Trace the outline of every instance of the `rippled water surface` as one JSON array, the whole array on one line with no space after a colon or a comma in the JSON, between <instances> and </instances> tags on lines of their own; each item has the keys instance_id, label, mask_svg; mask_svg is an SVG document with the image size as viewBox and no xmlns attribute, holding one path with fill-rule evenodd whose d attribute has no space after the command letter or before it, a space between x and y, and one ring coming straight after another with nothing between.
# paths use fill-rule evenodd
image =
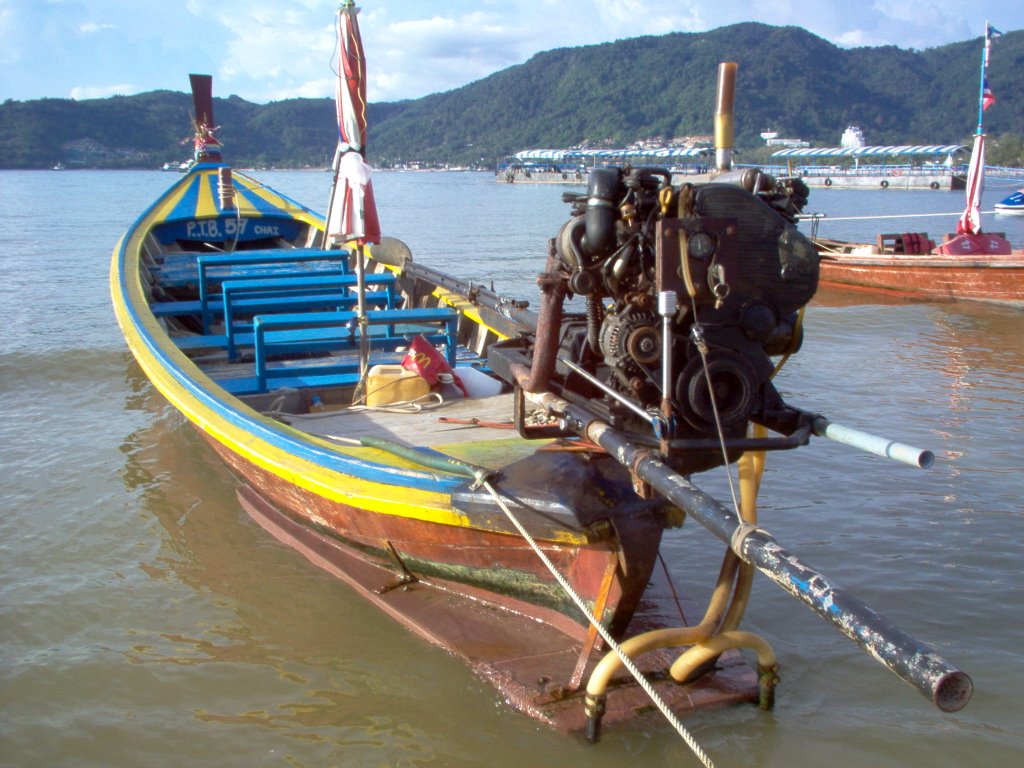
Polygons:
<instances>
[{"instance_id":1,"label":"rippled water surface","mask_svg":"<svg viewBox=\"0 0 1024 768\"><path fill-rule=\"evenodd\" d=\"M0 389L4 416L0 421L0 766L256 766L697 765L685 746L666 724L608 734L596 748L552 732L510 710L459 662L413 636L259 530L237 507L231 477L208 448L148 384L127 353L108 304L108 260L119 234L172 178L157 172L5 172L1 174ZM780 375L779 386L787 400L845 423L935 450L936 467L917 471L816 440L809 449L771 457L762 492L762 523L794 552L970 673L977 687L973 702L960 713L945 716L764 578L758 580L745 624L771 641L782 665L777 707L771 714L744 707L700 714L686 722L719 766L979 766L1016 764L1024 748L1021 562L1024 419L1024 311L872 299L858 294L823 292L808 311L805 346ZM485 174L378 173L374 179L384 231L408 241L418 259L529 299L550 238L567 215L557 187L496 184ZM811 209L838 216L959 211L959 193L829 190L812 194ZM691 522L670 537L664 549L674 577L699 595L710 589L722 550L718 541ZM321 209L328 196L328 173L267 172L266 182ZM916 222L828 222L828 235L872 238L877 231L951 230L954 217ZM1024 247L1024 218L986 217L985 225ZM697 478L717 494L726 492L722 477ZM1009 190L989 190L985 209Z\"/></svg>"}]
</instances>

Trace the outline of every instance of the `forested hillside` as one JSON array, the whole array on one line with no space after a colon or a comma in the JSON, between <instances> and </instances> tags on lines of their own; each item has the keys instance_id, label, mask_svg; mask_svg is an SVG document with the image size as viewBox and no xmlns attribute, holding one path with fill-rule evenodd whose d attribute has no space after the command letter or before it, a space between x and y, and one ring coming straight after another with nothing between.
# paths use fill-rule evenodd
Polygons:
<instances>
[{"instance_id":1,"label":"forested hillside","mask_svg":"<svg viewBox=\"0 0 1024 768\"><path fill-rule=\"evenodd\" d=\"M860 125L870 143L967 143L976 125L981 38L922 51L907 51L892 46L842 49L799 28L746 23L698 34L682 33L629 39L600 45L553 50L459 89L414 100L370 105L369 160L378 165L415 161L495 164L517 150L533 147L566 147L584 142L621 146L637 140L711 134L717 64L727 59L740 63L735 115L738 147L760 146L759 133L771 130L821 146L835 146L847 124ZM83 101L48 99L0 104L0 168L41 168L63 163L71 167L153 167L189 156L190 98L184 93L161 91L132 96ZM234 97L214 101L216 118L227 159L240 166L326 166L337 138L333 103L328 99L296 99L259 105ZM985 114L996 160L1001 142L1018 165L1024 121L1024 30L1005 34L996 41L988 77L998 103Z\"/></svg>"}]
</instances>

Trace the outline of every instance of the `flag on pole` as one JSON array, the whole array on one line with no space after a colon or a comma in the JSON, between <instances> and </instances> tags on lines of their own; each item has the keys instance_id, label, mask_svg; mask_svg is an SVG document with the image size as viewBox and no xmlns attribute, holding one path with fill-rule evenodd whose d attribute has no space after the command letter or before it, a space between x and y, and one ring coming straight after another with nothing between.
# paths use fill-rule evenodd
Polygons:
<instances>
[{"instance_id":1,"label":"flag on pole","mask_svg":"<svg viewBox=\"0 0 1024 768\"><path fill-rule=\"evenodd\" d=\"M987 77L983 78L982 99L982 110L985 111L992 105L996 103L996 99L987 81Z\"/></svg>"},{"instance_id":2,"label":"flag on pole","mask_svg":"<svg viewBox=\"0 0 1024 768\"><path fill-rule=\"evenodd\" d=\"M1003 33L990 25L991 24L986 23L986 38L993 39L997 37L1002 36Z\"/></svg>"}]
</instances>

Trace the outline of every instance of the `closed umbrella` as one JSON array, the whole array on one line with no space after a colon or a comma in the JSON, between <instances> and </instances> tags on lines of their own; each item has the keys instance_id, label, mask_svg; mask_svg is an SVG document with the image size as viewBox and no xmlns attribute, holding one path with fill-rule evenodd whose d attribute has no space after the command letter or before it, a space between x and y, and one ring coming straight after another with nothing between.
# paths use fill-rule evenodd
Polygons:
<instances>
[{"instance_id":1,"label":"closed umbrella","mask_svg":"<svg viewBox=\"0 0 1024 768\"><path fill-rule=\"evenodd\" d=\"M357 19L358 10L353 0L346 0L340 5L337 16L338 54L338 75L336 85L336 102L339 138L333 166L335 175L330 198L325 240L335 243L355 241L358 301L357 307L360 330L360 361L361 385L365 378L368 356L364 269L364 244L380 242L380 227L373 194L370 168L364 160L366 141L366 82L365 59Z\"/></svg>"},{"instance_id":2,"label":"closed umbrella","mask_svg":"<svg viewBox=\"0 0 1024 768\"><path fill-rule=\"evenodd\" d=\"M981 200L984 183L985 163L985 134L976 134L966 181L966 207L957 224L957 234L978 234L982 233L981 208Z\"/></svg>"}]
</instances>

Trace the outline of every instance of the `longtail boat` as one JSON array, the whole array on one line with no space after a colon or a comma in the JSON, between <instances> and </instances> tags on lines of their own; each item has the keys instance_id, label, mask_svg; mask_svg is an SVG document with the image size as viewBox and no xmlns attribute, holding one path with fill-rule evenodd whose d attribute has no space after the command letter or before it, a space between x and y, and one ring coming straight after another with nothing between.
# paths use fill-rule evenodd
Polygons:
<instances>
[{"instance_id":1,"label":"longtail boat","mask_svg":"<svg viewBox=\"0 0 1024 768\"><path fill-rule=\"evenodd\" d=\"M992 39L1001 34L986 24L981 66L977 128L966 183L966 206L955 231L938 244L921 231L878 235L874 243L859 243L811 236L821 256L820 268L822 284L928 300L951 301L980 301L1008 306L1024 307L1024 250L1014 250L1004 234L982 231L980 204L984 184L985 154L984 111L994 102L986 80Z\"/></svg>"},{"instance_id":2,"label":"longtail boat","mask_svg":"<svg viewBox=\"0 0 1024 768\"><path fill-rule=\"evenodd\" d=\"M972 244L963 252L939 250L925 233L894 233L879 235L873 244L847 242L828 238L815 238L814 243L820 254L821 284L931 301L974 301L1014 307L1024 307L1024 251L1010 249L1004 237L983 233L957 242ZM1005 253L991 252L1002 249Z\"/></svg>"},{"instance_id":3,"label":"longtail boat","mask_svg":"<svg viewBox=\"0 0 1024 768\"><path fill-rule=\"evenodd\" d=\"M794 225L801 196L785 183L759 177L756 193L740 183L678 184L662 169L605 168L591 172L586 194L567 196L572 215L550 243L538 308L417 263L401 241L380 235L359 123L340 108L336 186L326 218L224 164L213 130L210 78L193 75L197 162L131 224L112 253L111 286L115 313L133 355L155 387L188 419L237 476L240 505L269 532L345 582L411 630L459 657L497 688L511 706L556 727L597 738L603 725L620 724L659 709L670 719L701 708L745 701L771 707L779 670L769 642L740 628L755 571L760 570L947 712L964 707L973 690L969 677L786 550L757 520L756 499L766 452L804 446L817 434L921 467L931 463L930 453L839 425L786 403L771 381L781 362L800 347L800 318L818 283L818 253ZM670 584L659 562L661 538L686 520L703 526L725 545L719 572L691 574L715 587L699 621L684 620L690 586ZM737 466L738 504L725 506L690 483L691 474ZM353 9L348 3L339 11L340 39L359 54ZM570 310L569 294L585 297L585 311ZM743 659L744 648L757 656L756 670Z\"/></svg>"}]
</instances>

